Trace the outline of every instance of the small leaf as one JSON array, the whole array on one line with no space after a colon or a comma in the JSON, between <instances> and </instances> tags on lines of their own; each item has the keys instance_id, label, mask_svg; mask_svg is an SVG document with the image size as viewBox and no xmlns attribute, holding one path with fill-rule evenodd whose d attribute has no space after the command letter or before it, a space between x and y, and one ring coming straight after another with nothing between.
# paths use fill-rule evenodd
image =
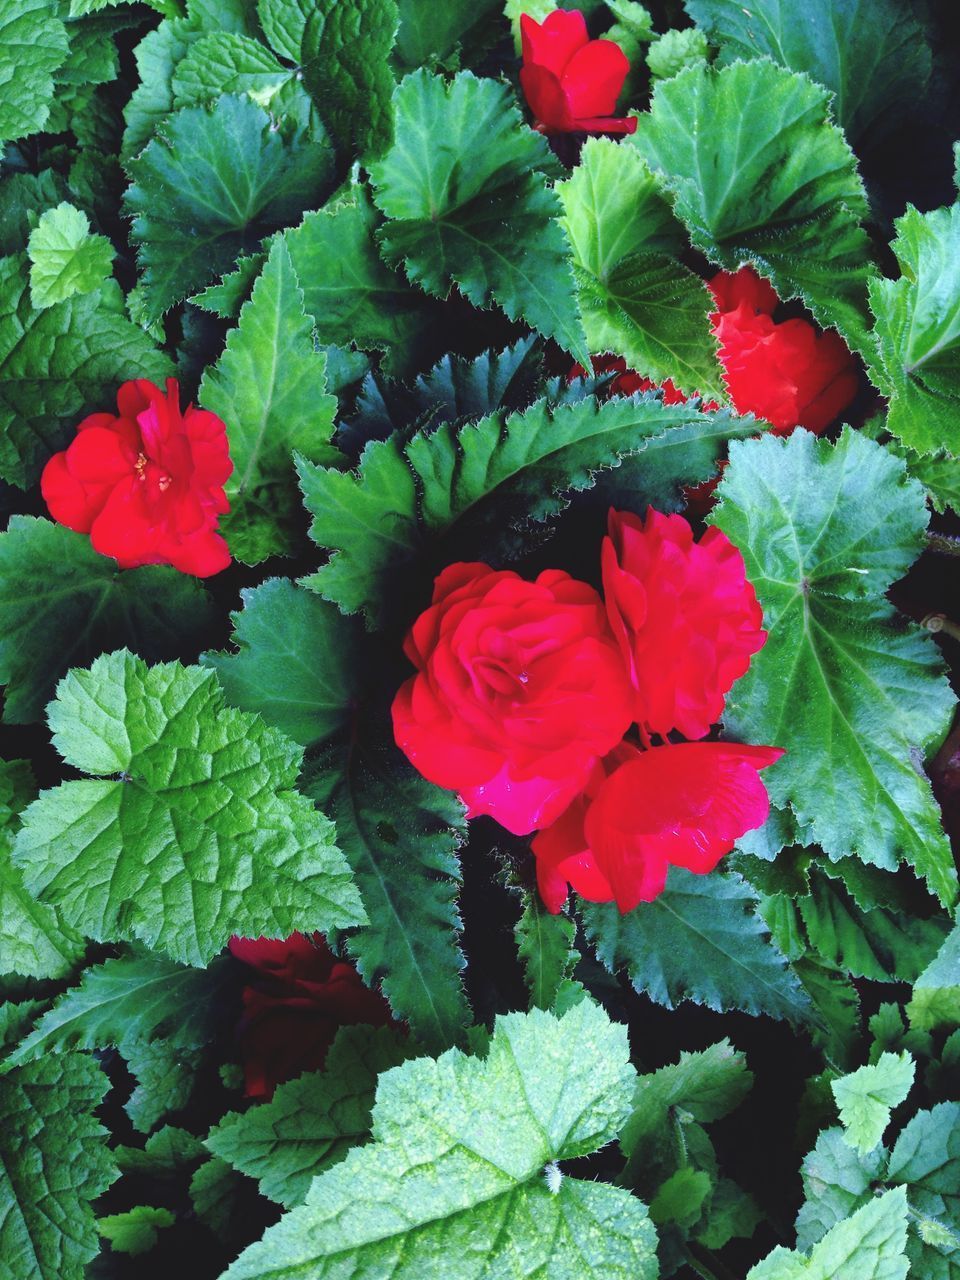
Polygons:
<instances>
[{"instance_id":1,"label":"small leaf","mask_svg":"<svg viewBox=\"0 0 960 1280\"><path fill-rule=\"evenodd\" d=\"M104 236L91 234L87 215L65 202L43 214L29 239L31 298L35 308L42 309L77 294L87 294L98 288L109 274L114 255L113 247Z\"/></svg>"},{"instance_id":2,"label":"small leaf","mask_svg":"<svg viewBox=\"0 0 960 1280\"><path fill-rule=\"evenodd\" d=\"M847 1141L865 1155L878 1145L889 1122L892 1109L904 1101L913 1083L916 1066L908 1053L904 1052L899 1055L883 1053L875 1064L863 1066L853 1073L832 1082L831 1087L838 1106Z\"/></svg>"},{"instance_id":3,"label":"small leaf","mask_svg":"<svg viewBox=\"0 0 960 1280\"><path fill-rule=\"evenodd\" d=\"M168 1209L139 1205L131 1209L120 1213L99 1218L97 1224L100 1235L109 1241L114 1251L130 1255L139 1255L150 1251L155 1247L159 1231L174 1225L175 1217Z\"/></svg>"},{"instance_id":4,"label":"small leaf","mask_svg":"<svg viewBox=\"0 0 960 1280\"><path fill-rule=\"evenodd\" d=\"M553 1009L563 983L571 976L580 955L574 945L576 930L574 922L563 914L552 914L546 911L537 895L531 894L526 898L523 913L514 930L530 996L530 1006L545 1009Z\"/></svg>"}]
</instances>

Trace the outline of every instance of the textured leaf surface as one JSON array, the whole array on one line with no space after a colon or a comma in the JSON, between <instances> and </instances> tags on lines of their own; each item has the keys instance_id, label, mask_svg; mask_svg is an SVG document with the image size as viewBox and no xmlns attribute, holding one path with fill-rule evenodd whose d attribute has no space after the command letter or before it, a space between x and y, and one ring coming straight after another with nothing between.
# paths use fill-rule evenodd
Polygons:
<instances>
[{"instance_id":1,"label":"textured leaf surface","mask_svg":"<svg viewBox=\"0 0 960 1280\"><path fill-rule=\"evenodd\" d=\"M279 1087L271 1101L246 1112L230 1114L213 1129L205 1142L209 1149L235 1169L258 1180L262 1194L290 1209L304 1201L313 1178L343 1159L351 1148L367 1140L370 1134L371 1116L378 1076L414 1055L391 1028L343 1027L330 1051L323 1071L309 1072Z\"/></svg>"},{"instance_id":2,"label":"textured leaf surface","mask_svg":"<svg viewBox=\"0 0 960 1280\"><path fill-rule=\"evenodd\" d=\"M848 1141L862 1153L867 1153L878 1145L889 1122L892 1109L904 1101L913 1083L916 1066L908 1053L904 1052L899 1055L884 1052L874 1064L863 1066L853 1073L832 1082L832 1089Z\"/></svg>"},{"instance_id":3,"label":"textured leaf surface","mask_svg":"<svg viewBox=\"0 0 960 1280\"><path fill-rule=\"evenodd\" d=\"M910 1266L905 1250L908 1206L902 1189L893 1189L861 1208L847 1220L838 1223L813 1249L808 1257L779 1247L748 1273L747 1280L905 1280Z\"/></svg>"},{"instance_id":4,"label":"textured leaf surface","mask_svg":"<svg viewBox=\"0 0 960 1280\"><path fill-rule=\"evenodd\" d=\"M956 926L943 944L937 955L915 982L912 998L907 1008L911 1026L923 1031L931 1030L944 1025L960 1025L960 926Z\"/></svg>"},{"instance_id":5,"label":"textured leaf surface","mask_svg":"<svg viewBox=\"0 0 960 1280\"><path fill-rule=\"evenodd\" d=\"M273 127L267 113L248 98L227 95L211 107L187 107L170 118L138 157L127 162L133 181L125 196L126 209L133 219L131 234L137 246L146 319L158 319L170 306L232 267L238 254L256 249L265 235L296 220L304 209L320 203L330 176L331 156L325 140L307 141L300 133L287 140Z\"/></svg>"},{"instance_id":6,"label":"textured leaf surface","mask_svg":"<svg viewBox=\"0 0 960 1280\"><path fill-rule=\"evenodd\" d=\"M753 912L756 900L748 885L736 874L717 872L701 877L675 866L669 873L667 888L656 900L622 916L614 904L583 904L582 913L587 936L596 947L598 958L612 971L625 967L635 988L669 1009L687 998L718 1011L736 1009L797 1022L805 1017L808 1003L783 957L766 932L763 921Z\"/></svg>"},{"instance_id":7,"label":"textured leaf surface","mask_svg":"<svg viewBox=\"0 0 960 1280\"><path fill-rule=\"evenodd\" d=\"M786 755L763 776L774 804L792 809L813 840L835 859L850 855L893 871L899 859L908 860L946 905L955 899L957 879L950 850L922 764L925 752L937 744L949 726L954 700L942 675L936 648L927 634L898 620L882 593L907 570L921 548L927 515L921 487L907 477L902 462L848 429L835 446L799 429L788 440L765 439L731 446L731 462L719 491L722 502L711 518L741 550L763 609L768 639L728 698L724 722L735 737L750 742L765 742L786 748Z\"/></svg>"},{"instance_id":8,"label":"textured leaf surface","mask_svg":"<svg viewBox=\"0 0 960 1280\"><path fill-rule=\"evenodd\" d=\"M403 264L409 278L430 293L445 298L455 284L476 307L496 301L511 319L522 319L585 363L589 363L563 234L555 219L561 208L542 173L553 164L545 141L522 123L507 87L464 71L450 84L424 70L407 75L395 93L397 142L371 170L376 202L388 219L380 238L389 261Z\"/></svg>"},{"instance_id":9,"label":"textured leaf surface","mask_svg":"<svg viewBox=\"0 0 960 1280\"><path fill-rule=\"evenodd\" d=\"M467 1058L454 1049L438 1060L417 1059L381 1077L373 1119L374 1143L355 1151L313 1183L305 1205L291 1212L226 1273L230 1280L269 1276L283 1280L308 1273L316 1280L350 1271L392 1275L395 1280L421 1280L441 1274L455 1280L480 1280L506 1274L549 1274L563 1280L652 1280L657 1275L655 1232L640 1201L614 1187L564 1177L554 1193L541 1177L545 1165L592 1151L614 1137L629 1108L634 1075L629 1065L625 1029L610 1024L603 1012L585 1000L559 1020L541 1011L499 1017L486 1059Z\"/></svg>"},{"instance_id":10,"label":"textured leaf surface","mask_svg":"<svg viewBox=\"0 0 960 1280\"><path fill-rule=\"evenodd\" d=\"M91 234L89 220L85 214L68 203L64 202L42 215L29 240L31 299L35 308L43 308L77 294L89 293L98 288L109 274L114 255L112 246L105 236Z\"/></svg>"},{"instance_id":11,"label":"textured leaf surface","mask_svg":"<svg viewBox=\"0 0 960 1280\"><path fill-rule=\"evenodd\" d=\"M234 469L225 490L232 509L220 524L233 555L247 563L257 563L272 554L291 554L297 546L296 527L302 514L291 455L293 451L316 463L332 463L341 456L331 443L337 399L326 394L325 355L314 349L313 320L304 311L302 294L283 238L276 240L250 299L241 310L238 326L228 335L226 348L217 365L206 371L199 392L200 403L225 421Z\"/></svg>"},{"instance_id":12,"label":"textured leaf surface","mask_svg":"<svg viewBox=\"0 0 960 1280\"><path fill-rule=\"evenodd\" d=\"M531 1007L549 1009L553 1007L562 985L570 976L579 955L574 945L576 930L575 922L562 913L552 914L546 911L538 896L531 894L525 902L523 913L514 930L518 945L518 955L524 967L525 978L530 994Z\"/></svg>"},{"instance_id":13,"label":"textured leaf surface","mask_svg":"<svg viewBox=\"0 0 960 1280\"><path fill-rule=\"evenodd\" d=\"M212 622L212 606L207 594L197 581L166 566L149 566L134 570L118 570L115 559L94 552L88 537L36 517L14 516L0 539L0 683L7 684L3 719L10 724L39 720L58 680L70 666L83 664L121 639L147 659L167 657L192 647Z\"/></svg>"},{"instance_id":14,"label":"textured leaf surface","mask_svg":"<svg viewBox=\"0 0 960 1280\"><path fill-rule=\"evenodd\" d=\"M358 474L301 465L301 485L313 522L310 534L318 544L337 552L306 584L350 614L363 609L371 626L380 624L399 608L412 615L411 570L420 570L419 593L424 597L431 577L425 544L457 534L456 556L434 550L438 565L454 559L486 559L516 551L518 524L549 519L563 509L571 492L589 487L596 473L627 460L616 472L616 485L629 488L637 501L675 502L678 483L708 476L723 440L756 432L756 422L722 413L702 413L687 404L666 406L655 394L597 404L593 398L552 409L542 400L522 414L494 415L460 429L450 425L415 435L404 448L396 438L367 446Z\"/></svg>"},{"instance_id":15,"label":"textured leaf surface","mask_svg":"<svg viewBox=\"0 0 960 1280\"><path fill-rule=\"evenodd\" d=\"M71 765L95 778L70 782L42 794L26 813L14 852L28 888L43 901L57 904L66 922L94 939L138 939L187 964L205 964L234 934L286 936L295 930L324 930L359 923L365 916L345 861L333 843L332 825L294 788L302 753L289 739L246 713L226 709L213 672L177 664L148 666L125 651L98 658L89 671L74 671L62 682L48 715L56 746Z\"/></svg>"},{"instance_id":16,"label":"textured leaf surface","mask_svg":"<svg viewBox=\"0 0 960 1280\"><path fill-rule=\"evenodd\" d=\"M909 447L925 454L945 447L954 455L960 454L960 204L922 214L912 207L896 222L897 236L892 247L902 271L899 280L877 279L870 286L870 303L876 317L875 332L876 354L870 364L879 386L891 398L887 427Z\"/></svg>"},{"instance_id":17,"label":"textured leaf surface","mask_svg":"<svg viewBox=\"0 0 960 1280\"><path fill-rule=\"evenodd\" d=\"M658 184L638 152L607 139L589 139L571 177L557 187L565 210L562 221L573 251L573 262L587 343L592 353L612 352L624 357L628 366L659 383L669 377L679 389L689 394L700 392L723 401L725 392L708 319L713 303L703 282L676 259L683 247L682 230L660 192Z\"/></svg>"},{"instance_id":18,"label":"textured leaf surface","mask_svg":"<svg viewBox=\"0 0 960 1280\"><path fill-rule=\"evenodd\" d=\"M96 1062L83 1054L57 1054L0 1077L0 1273L7 1280L83 1280L86 1265L98 1252L98 1235L90 1203L112 1183L118 1173L105 1144L108 1133L93 1116L109 1085Z\"/></svg>"},{"instance_id":19,"label":"textured leaf surface","mask_svg":"<svg viewBox=\"0 0 960 1280\"><path fill-rule=\"evenodd\" d=\"M718 71L696 66L657 86L649 115L642 117L634 140L673 198L676 213L687 226L694 244L712 261L731 271L748 261L771 279L781 299L800 296L823 326L836 326L852 346L862 349L866 340L866 286L871 274L868 237L859 222L868 209L854 157L840 130L829 120L829 93L805 77L764 60L733 64Z\"/></svg>"},{"instance_id":20,"label":"textured leaf surface","mask_svg":"<svg viewBox=\"0 0 960 1280\"><path fill-rule=\"evenodd\" d=\"M113 1251L133 1255L139 1255L150 1251L156 1244L159 1231L174 1225L175 1217L169 1210L152 1206L140 1205L124 1212L99 1218L97 1224L99 1235L110 1241Z\"/></svg>"},{"instance_id":21,"label":"textured leaf surface","mask_svg":"<svg viewBox=\"0 0 960 1280\"><path fill-rule=\"evenodd\" d=\"M0 143L21 138L39 132L47 121L54 90L53 73L65 60L68 49L67 31L59 16L59 6L51 0L0 0Z\"/></svg>"},{"instance_id":22,"label":"textured leaf surface","mask_svg":"<svg viewBox=\"0 0 960 1280\"><path fill-rule=\"evenodd\" d=\"M202 36L193 43L173 74L172 83L175 107L192 106L216 99L222 94L245 94L264 108L281 106L276 100L282 89L292 81L295 73L293 68L283 66L260 41L245 35L226 32L219 32Z\"/></svg>"},{"instance_id":23,"label":"textured leaf surface","mask_svg":"<svg viewBox=\"0 0 960 1280\"><path fill-rule=\"evenodd\" d=\"M398 0L400 22L395 53L398 60L405 68L412 70L426 65L432 57L444 62L454 51L458 43L468 50L477 25L504 8L500 0L445 0L444 4L438 5L429 0Z\"/></svg>"},{"instance_id":24,"label":"textured leaf surface","mask_svg":"<svg viewBox=\"0 0 960 1280\"><path fill-rule=\"evenodd\" d=\"M157 350L148 335L124 316L120 292L112 281L90 294L75 296L38 312L31 303L26 257L17 256L0 259L0 477L23 488L33 483L50 455L66 443L70 428L84 414L104 408L114 400L117 385L129 378L146 377L160 383L171 371L169 360Z\"/></svg>"},{"instance_id":25,"label":"textured leaf surface","mask_svg":"<svg viewBox=\"0 0 960 1280\"><path fill-rule=\"evenodd\" d=\"M932 63L930 49L912 7L903 0L752 0L748 7L733 0L684 0L687 12L721 51L721 62L767 56L791 70L804 72L833 92L832 113L853 143L875 140L879 134L896 125L904 110L912 108L927 89Z\"/></svg>"}]
</instances>

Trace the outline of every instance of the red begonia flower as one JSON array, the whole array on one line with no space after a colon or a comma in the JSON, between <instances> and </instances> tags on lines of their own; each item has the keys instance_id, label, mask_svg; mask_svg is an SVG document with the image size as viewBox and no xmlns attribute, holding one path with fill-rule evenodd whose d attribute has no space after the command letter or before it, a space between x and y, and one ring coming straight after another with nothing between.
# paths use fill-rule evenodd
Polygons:
<instances>
[{"instance_id":1,"label":"red begonia flower","mask_svg":"<svg viewBox=\"0 0 960 1280\"><path fill-rule=\"evenodd\" d=\"M424 778L458 792L470 817L486 813L517 835L551 823L583 788L594 764L620 740L630 723L631 692L617 644L609 629L603 604L593 588L558 570L546 570L532 583L511 571L496 571L481 563L450 565L436 580L432 604L415 622L405 642L405 652L419 671L400 688L392 705L395 740Z\"/></svg>"},{"instance_id":2,"label":"red begonia flower","mask_svg":"<svg viewBox=\"0 0 960 1280\"><path fill-rule=\"evenodd\" d=\"M361 1023L382 1027L391 1021L389 1006L381 995L365 986L353 966L336 958L318 933L312 940L297 932L285 940L231 938L229 948L233 955L257 972L243 992L244 1013L239 1030L247 1097L270 1099L277 1085L308 1071L321 1068L339 1027Z\"/></svg>"},{"instance_id":3,"label":"red begonia flower","mask_svg":"<svg viewBox=\"0 0 960 1280\"><path fill-rule=\"evenodd\" d=\"M520 74L521 86L541 132L549 134L575 131L633 133L637 125L636 118L614 118L612 114L629 70L628 58L615 42L603 39L590 40L582 12L555 10L540 24L525 13L520 18L523 64Z\"/></svg>"},{"instance_id":4,"label":"red begonia flower","mask_svg":"<svg viewBox=\"0 0 960 1280\"><path fill-rule=\"evenodd\" d=\"M776 323L771 316L777 300L772 288L748 267L733 275L721 272L708 283L719 310L711 315L712 330L719 342L719 356L731 401L739 413L753 413L769 422L777 435L786 435L799 425L819 435L853 401L859 385L855 361L839 334L832 330L820 333L806 319L796 318Z\"/></svg>"},{"instance_id":5,"label":"red begonia flower","mask_svg":"<svg viewBox=\"0 0 960 1280\"><path fill-rule=\"evenodd\" d=\"M541 895L549 911L558 912L566 897L567 885L591 901L615 900L621 912L633 910L641 901L652 901L665 887L669 865L677 865L699 874L709 873L742 835L764 823L769 811L769 799L757 772L775 762L783 754L779 748L713 742L670 745L642 751L625 743L595 771L587 790L552 827L538 833L532 843Z\"/></svg>"},{"instance_id":6,"label":"red begonia flower","mask_svg":"<svg viewBox=\"0 0 960 1280\"><path fill-rule=\"evenodd\" d=\"M681 515L664 515L649 507L645 522L635 515L611 511L601 554L604 594L611 626L621 648L634 690L633 718L647 732L665 736L674 729L692 740L705 736L722 712L725 696L736 679L747 671L751 655L764 644L763 616L753 588L747 580L742 554L719 529L712 527L695 543L692 527Z\"/></svg>"},{"instance_id":7,"label":"red begonia flower","mask_svg":"<svg viewBox=\"0 0 960 1280\"><path fill-rule=\"evenodd\" d=\"M81 422L71 446L49 459L41 478L41 493L54 519L79 533L89 533L94 550L116 558L121 568L165 563L183 572L205 577L221 571L231 563L227 543L217 531L218 517L229 510L223 487L232 471L224 423L213 413L191 407L181 414L177 381L169 378L165 392L146 379L124 383L118 391L118 416L98 412Z\"/></svg>"}]
</instances>

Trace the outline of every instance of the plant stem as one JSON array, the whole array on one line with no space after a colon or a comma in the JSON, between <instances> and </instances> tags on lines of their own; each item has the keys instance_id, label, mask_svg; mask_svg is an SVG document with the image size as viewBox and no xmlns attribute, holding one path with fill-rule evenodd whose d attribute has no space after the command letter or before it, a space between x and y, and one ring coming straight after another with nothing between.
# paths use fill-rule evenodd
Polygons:
<instances>
[{"instance_id":1,"label":"plant stem","mask_svg":"<svg viewBox=\"0 0 960 1280\"><path fill-rule=\"evenodd\" d=\"M952 556L960 556L960 537L938 532L927 532L926 537L928 549Z\"/></svg>"},{"instance_id":2,"label":"plant stem","mask_svg":"<svg viewBox=\"0 0 960 1280\"><path fill-rule=\"evenodd\" d=\"M684 1253L687 1264L704 1280L737 1280L737 1278L712 1251L689 1240L684 1248Z\"/></svg>"}]
</instances>

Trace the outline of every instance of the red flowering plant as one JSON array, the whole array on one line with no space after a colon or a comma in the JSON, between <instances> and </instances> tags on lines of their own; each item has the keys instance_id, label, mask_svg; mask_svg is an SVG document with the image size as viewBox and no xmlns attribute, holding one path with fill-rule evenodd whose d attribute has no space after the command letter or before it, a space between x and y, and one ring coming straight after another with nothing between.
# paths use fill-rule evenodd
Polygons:
<instances>
[{"instance_id":1,"label":"red flowering plant","mask_svg":"<svg viewBox=\"0 0 960 1280\"><path fill-rule=\"evenodd\" d=\"M543 0L149 0L0 0L0 747L0 1279L54 1280L182 1274L196 1280L600 1278L942 1280L960 1268L957 726L960 618L960 217L952 143L960 134L947 0L822 0L593 0L580 11Z\"/></svg>"}]
</instances>

